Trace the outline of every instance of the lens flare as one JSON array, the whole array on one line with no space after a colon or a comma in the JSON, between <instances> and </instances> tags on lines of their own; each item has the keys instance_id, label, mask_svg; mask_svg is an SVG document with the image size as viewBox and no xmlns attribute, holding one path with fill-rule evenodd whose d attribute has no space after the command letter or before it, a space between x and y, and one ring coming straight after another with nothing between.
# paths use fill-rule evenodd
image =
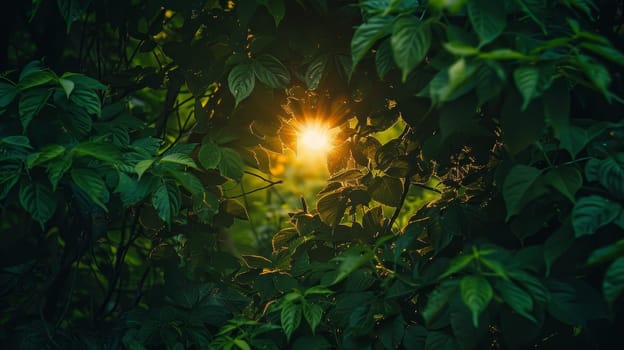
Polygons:
<instances>
[{"instance_id":1,"label":"lens flare","mask_svg":"<svg viewBox=\"0 0 624 350\"><path fill-rule=\"evenodd\" d=\"M299 131L298 140L298 144L299 152L320 153L326 153L331 147L331 139L328 128L318 124L309 124L311 125L306 125Z\"/></svg>"}]
</instances>

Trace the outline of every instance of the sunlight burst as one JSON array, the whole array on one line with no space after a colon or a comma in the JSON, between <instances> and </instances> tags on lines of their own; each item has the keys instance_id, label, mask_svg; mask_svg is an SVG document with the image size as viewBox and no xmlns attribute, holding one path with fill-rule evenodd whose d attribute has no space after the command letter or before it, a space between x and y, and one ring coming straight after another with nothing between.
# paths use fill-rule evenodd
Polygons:
<instances>
[{"instance_id":1,"label":"sunlight burst","mask_svg":"<svg viewBox=\"0 0 624 350\"><path fill-rule=\"evenodd\" d=\"M331 146L331 139L328 128L318 124L311 124L303 126L298 134L298 144L299 152L320 153L324 153L330 150Z\"/></svg>"}]
</instances>

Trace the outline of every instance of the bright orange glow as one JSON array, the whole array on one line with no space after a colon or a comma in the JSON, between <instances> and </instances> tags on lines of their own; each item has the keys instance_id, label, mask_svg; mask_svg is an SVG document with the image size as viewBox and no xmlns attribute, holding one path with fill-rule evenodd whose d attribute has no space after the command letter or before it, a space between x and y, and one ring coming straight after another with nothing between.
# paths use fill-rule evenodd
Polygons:
<instances>
[{"instance_id":1,"label":"bright orange glow","mask_svg":"<svg viewBox=\"0 0 624 350\"><path fill-rule=\"evenodd\" d=\"M332 139L329 128L319 123L308 123L310 124L303 125L298 132L298 151L301 153L308 153L320 155L323 155L331 149Z\"/></svg>"}]
</instances>

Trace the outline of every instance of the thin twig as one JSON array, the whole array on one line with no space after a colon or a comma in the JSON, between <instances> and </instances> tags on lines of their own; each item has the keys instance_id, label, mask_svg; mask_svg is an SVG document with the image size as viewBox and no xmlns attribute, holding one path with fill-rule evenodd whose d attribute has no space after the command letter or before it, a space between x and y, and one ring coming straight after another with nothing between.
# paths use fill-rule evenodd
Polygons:
<instances>
[{"instance_id":1,"label":"thin twig","mask_svg":"<svg viewBox=\"0 0 624 350\"><path fill-rule=\"evenodd\" d=\"M273 184L281 183L282 181L283 180L273 181L262 176L258 174L248 171L244 171L244 173L255 177L260 179L268 183Z\"/></svg>"},{"instance_id":2,"label":"thin twig","mask_svg":"<svg viewBox=\"0 0 624 350\"><path fill-rule=\"evenodd\" d=\"M439 194L442 194L442 191L439 190L429 186L419 183L410 183L413 185L427 190L435 192Z\"/></svg>"},{"instance_id":3,"label":"thin twig","mask_svg":"<svg viewBox=\"0 0 624 350\"><path fill-rule=\"evenodd\" d=\"M410 183L409 179L405 179L403 186L403 190L401 196L399 205L396 208L390 220L384 229L383 235L382 236L389 234L394 223L397 219L403 206L409 191Z\"/></svg>"},{"instance_id":4,"label":"thin twig","mask_svg":"<svg viewBox=\"0 0 624 350\"><path fill-rule=\"evenodd\" d=\"M283 182L284 181L280 180L275 182L270 182L270 183L266 185L255 189L248 192L245 192L235 196L229 197L227 198L232 199L243 197L250 194L269 188L275 185L283 183Z\"/></svg>"}]
</instances>

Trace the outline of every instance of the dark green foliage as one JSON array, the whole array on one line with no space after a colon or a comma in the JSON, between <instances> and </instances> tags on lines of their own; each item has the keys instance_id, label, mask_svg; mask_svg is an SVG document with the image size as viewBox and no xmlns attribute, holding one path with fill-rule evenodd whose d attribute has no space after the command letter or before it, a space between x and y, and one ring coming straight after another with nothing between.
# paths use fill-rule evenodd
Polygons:
<instances>
[{"instance_id":1,"label":"dark green foliage","mask_svg":"<svg viewBox=\"0 0 624 350\"><path fill-rule=\"evenodd\" d=\"M198 1L40 0L11 8L2 40L2 61L10 64L0 78L0 315L2 348L330 349L364 349L609 348L618 342L623 323L624 263L624 114L622 1L522 0L489 1L301 0ZM327 164L331 174L314 205L293 208L266 240L256 233L258 253L241 255L227 245L233 221L253 218L246 195L232 195L231 189L253 176L270 187L280 183L267 177L278 153L296 149L296 127L313 115L324 115L337 136ZM403 132L380 133L401 125Z\"/></svg>"}]
</instances>

